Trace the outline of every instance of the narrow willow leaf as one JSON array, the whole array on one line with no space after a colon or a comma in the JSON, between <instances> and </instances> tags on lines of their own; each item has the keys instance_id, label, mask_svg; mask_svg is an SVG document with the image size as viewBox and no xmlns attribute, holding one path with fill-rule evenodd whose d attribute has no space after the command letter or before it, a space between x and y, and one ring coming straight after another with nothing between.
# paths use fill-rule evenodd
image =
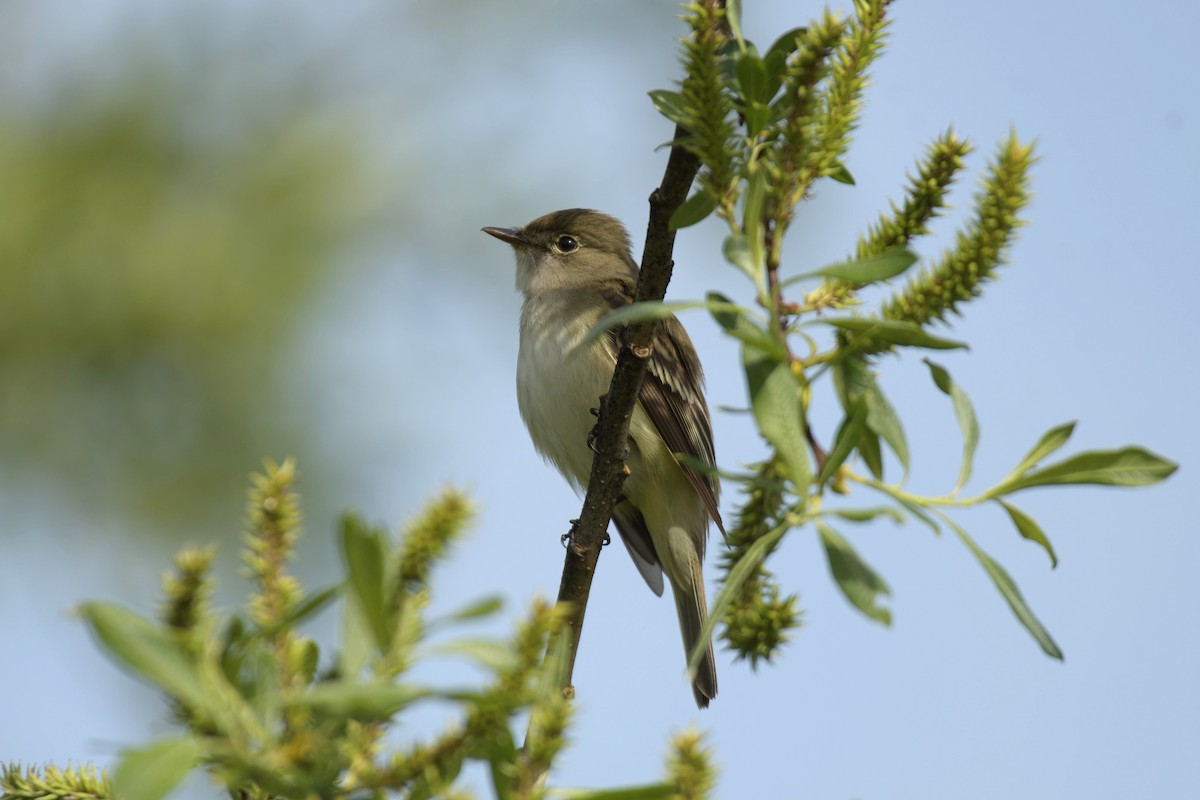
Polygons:
<instances>
[{"instance_id":1,"label":"narrow willow leaf","mask_svg":"<svg viewBox=\"0 0 1200 800\"><path fill-rule=\"evenodd\" d=\"M716 292L709 292L706 296L709 309L715 321L731 336L769 355L777 360L781 360L786 357L786 351L781 343L764 328L765 323L755 311L735 304L728 297Z\"/></svg>"},{"instance_id":2,"label":"narrow willow leaf","mask_svg":"<svg viewBox=\"0 0 1200 800\"><path fill-rule=\"evenodd\" d=\"M869 567L846 540L832 528L818 520L815 524L819 532L831 572L839 588L852 605L870 618L887 625L891 625L891 611L878 603L881 597L890 596L890 590L882 578Z\"/></svg>"},{"instance_id":3,"label":"narrow willow leaf","mask_svg":"<svg viewBox=\"0 0 1200 800\"><path fill-rule=\"evenodd\" d=\"M749 345L743 345L743 361L752 408L760 433L779 452L797 496L804 497L813 478L803 426L799 384L789 365Z\"/></svg>"},{"instance_id":4,"label":"narrow willow leaf","mask_svg":"<svg viewBox=\"0 0 1200 800\"><path fill-rule=\"evenodd\" d=\"M736 67L737 82L744 102L742 112L747 135L756 138L766 126L770 118L769 100L774 93L766 66L752 46L742 51L737 58ZM778 88L777 82L774 88Z\"/></svg>"},{"instance_id":5,"label":"narrow willow leaf","mask_svg":"<svg viewBox=\"0 0 1200 800\"><path fill-rule=\"evenodd\" d=\"M817 478L818 485L824 485L837 471L858 445L866 428L868 411L866 401L861 398L843 420L835 437L833 445Z\"/></svg>"},{"instance_id":6,"label":"narrow willow leaf","mask_svg":"<svg viewBox=\"0 0 1200 800\"><path fill-rule=\"evenodd\" d=\"M1056 568L1058 562L1056 554L1048 538L1037 523L1021 510L1001 499L996 500L1003 507L1010 517L1021 536L1042 546L1050 557L1052 568Z\"/></svg>"},{"instance_id":7,"label":"narrow willow leaf","mask_svg":"<svg viewBox=\"0 0 1200 800\"><path fill-rule=\"evenodd\" d=\"M784 33L772 44L763 58L768 70L771 75L778 75L784 68L788 57L799 48L799 36L805 32L806 27L796 27Z\"/></svg>"},{"instance_id":8,"label":"narrow willow leaf","mask_svg":"<svg viewBox=\"0 0 1200 800\"><path fill-rule=\"evenodd\" d=\"M963 454L958 479L952 494L959 492L969 479L972 471L974 456L979 438L979 426L973 406L965 392L951 377L946 369L928 359L924 359L938 388L952 399L953 408L963 437Z\"/></svg>"},{"instance_id":9,"label":"narrow willow leaf","mask_svg":"<svg viewBox=\"0 0 1200 800\"><path fill-rule=\"evenodd\" d=\"M871 473L878 480L883 480L883 468L882 451L879 441L879 436L872 431L866 430L858 446L858 452Z\"/></svg>"},{"instance_id":10,"label":"narrow willow leaf","mask_svg":"<svg viewBox=\"0 0 1200 800\"><path fill-rule=\"evenodd\" d=\"M743 220L743 228L751 253L751 262L758 271L765 263L763 216L767 190L767 175L765 169L759 168L750 173L744 199Z\"/></svg>"},{"instance_id":11,"label":"narrow willow leaf","mask_svg":"<svg viewBox=\"0 0 1200 800\"><path fill-rule=\"evenodd\" d=\"M753 262L753 258L748 237L743 234L731 234L724 240L722 250L727 261L740 269L752 278L757 272L760 266Z\"/></svg>"},{"instance_id":12,"label":"narrow willow leaf","mask_svg":"<svg viewBox=\"0 0 1200 800\"><path fill-rule=\"evenodd\" d=\"M431 690L415 686L376 682L332 681L318 684L304 691L295 693L285 698L285 706L292 708L298 707L312 709L341 719L385 720L414 702L435 695Z\"/></svg>"},{"instance_id":13,"label":"narrow willow leaf","mask_svg":"<svg viewBox=\"0 0 1200 800\"><path fill-rule=\"evenodd\" d=\"M967 546L983 567L1022 625L1026 628L1046 654L1060 661L1064 658L1062 652L1051 636L1026 603L1015 583L1004 568L981 549L963 529L947 517L941 516Z\"/></svg>"},{"instance_id":14,"label":"narrow willow leaf","mask_svg":"<svg viewBox=\"0 0 1200 800\"><path fill-rule=\"evenodd\" d=\"M888 517L898 524L902 524L905 520L903 513L890 506L855 509L833 509L826 512L849 522L866 522L875 520L882 516Z\"/></svg>"},{"instance_id":15,"label":"narrow willow leaf","mask_svg":"<svg viewBox=\"0 0 1200 800\"><path fill-rule=\"evenodd\" d=\"M736 328L747 322L748 309L744 309L738 306L727 296L718 292L711 291L706 294L706 300L710 302L709 310L714 320L727 332Z\"/></svg>"},{"instance_id":16,"label":"narrow willow leaf","mask_svg":"<svg viewBox=\"0 0 1200 800\"><path fill-rule=\"evenodd\" d=\"M498 672L512 668L516 657L508 645L502 642L486 639L457 639L453 641L432 645L424 649L429 655L459 657L466 658L491 671Z\"/></svg>"},{"instance_id":17,"label":"narrow willow leaf","mask_svg":"<svg viewBox=\"0 0 1200 800\"><path fill-rule=\"evenodd\" d=\"M1009 479L1022 475L1034 467L1043 459L1065 445L1071 436L1076 424L1074 420L1055 427L1045 433L1010 474Z\"/></svg>"},{"instance_id":18,"label":"narrow willow leaf","mask_svg":"<svg viewBox=\"0 0 1200 800\"><path fill-rule=\"evenodd\" d=\"M693 675L701 659L706 657L708 642L710 642L718 622L723 619L729 606L741 591L746 581L762 563L778 544L780 540L789 529L787 525L780 525L754 542L743 554L729 571L717 594L713 599L708 616L696 640L696 644L688 658L688 672Z\"/></svg>"},{"instance_id":19,"label":"narrow willow leaf","mask_svg":"<svg viewBox=\"0 0 1200 800\"><path fill-rule=\"evenodd\" d=\"M491 616L503 609L504 601L503 596L493 595L474 602L450 614L449 619L458 622L479 619Z\"/></svg>"},{"instance_id":20,"label":"narrow willow leaf","mask_svg":"<svg viewBox=\"0 0 1200 800\"><path fill-rule=\"evenodd\" d=\"M1039 470L1032 471L1004 485L1004 494L1037 486L1069 484L1084 484L1125 486L1129 487L1151 485L1164 480L1177 470L1176 464L1140 447L1128 447L1117 450L1085 452Z\"/></svg>"},{"instance_id":21,"label":"narrow willow leaf","mask_svg":"<svg viewBox=\"0 0 1200 800\"><path fill-rule=\"evenodd\" d=\"M864 335L877 340L903 346L922 347L932 349L955 349L968 347L965 343L933 336L914 323L904 321L855 317L829 318L822 321L840 329Z\"/></svg>"},{"instance_id":22,"label":"narrow willow leaf","mask_svg":"<svg viewBox=\"0 0 1200 800\"><path fill-rule=\"evenodd\" d=\"M936 520L922 507L906 499L899 497L894 497L912 516L927 525L935 535L940 537L941 533L941 529Z\"/></svg>"},{"instance_id":23,"label":"narrow willow leaf","mask_svg":"<svg viewBox=\"0 0 1200 800\"><path fill-rule=\"evenodd\" d=\"M684 102L683 96L678 92L666 90L653 90L648 93L656 110L673 123L680 124L689 117Z\"/></svg>"},{"instance_id":24,"label":"narrow willow leaf","mask_svg":"<svg viewBox=\"0 0 1200 800\"><path fill-rule=\"evenodd\" d=\"M388 604L385 598L385 550L382 532L369 527L355 516L347 514L342 519L342 549L348 572L348 585L351 596L362 613L377 646L383 652L391 646L392 628L388 618Z\"/></svg>"},{"instance_id":25,"label":"narrow willow leaf","mask_svg":"<svg viewBox=\"0 0 1200 800\"><path fill-rule=\"evenodd\" d=\"M677 230L697 224L709 216L716 209L716 202L708 193L702 190L698 190L685 201L672 215L668 222L668 227L672 230Z\"/></svg>"},{"instance_id":26,"label":"narrow willow leaf","mask_svg":"<svg viewBox=\"0 0 1200 800\"><path fill-rule=\"evenodd\" d=\"M296 625L316 615L331 603L340 593L344 589L343 585L339 584L324 589L309 596L294 608L274 625L262 628L262 634L268 636L272 635L285 628Z\"/></svg>"},{"instance_id":27,"label":"narrow willow leaf","mask_svg":"<svg viewBox=\"0 0 1200 800\"><path fill-rule=\"evenodd\" d=\"M177 787L197 764L202 752L199 743L191 737L178 737L158 741L144 747L123 751L114 769L112 781L114 794L122 800L160 800Z\"/></svg>"},{"instance_id":28,"label":"narrow willow leaf","mask_svg":"<svg viewBox=\"0 0 1200 800\"><path fill-rule=\"evenodd\" d=\"M895 409L872 378L870 387L862 396L866 403L868 411L866 423L868 428L883 439L893 451L900 462L906 478L910 467L908 444L902 423Z\"/></svg>"},{"instance_id":29,"label":"narrow willow leaf","mask_svg":"<svg viewBox=\"0 0 1200 800\"><path fill-rule=\"evenodd\" d=\"M836 279L847 283L867 284L893 278L903 273L917 261L916 255L904 248L891 248L881 253L864 259L835 263L814 271L792 277L783 282L784 287L795 283L822 277Z\"/></svg>"},{"instance_id":30,"label":"narrow willow leaf","mask_svg":"<svg viewBox=\"0 0 1200 800\"><path fill-rule=\"evenodd\" d=\"M739 89L743 98L748 103L752 101L764 102L770 99L765 93L768 85L768 77L766 65L753 47L747 47L738 55L736 63L736 73Z\"/></svg>"},{"instance_id":31,"label":"narrow willow leaf","mask_svg":"<svg viewBox=\"0 0 1200 800\"><path fill-rule=\"evenodd\" d=\"M116 661L131 672L194 709L206 709L209 705L198 667L183 651L170 631L126 609L112 604L93 602L79 606L79 613L93 634Z\"/></svg>"},{"instance_id":32,"label":"narrow willow leaf","mask_svg":"<svg viewBox=\"0 0 1200 800\"><path fill-rule=\"evenodd\" d=\"M376 637L361 604L352 597L342 604L343 614L343 621L340 639L341 645L338 654L339 671L342 675L351 676L359 675L378 648Z\"/></svg>"},{"instance_id":33,"label":"narrow willow leaf","mask_svg":"<svg viewBox=\"0 0 1200 800\"><path fill-rule=\"evenodd\" d=\"M513 783L512 766L517 760L517 748L511 732L506 726L498 726L488 735L482 754L488 762L494 790L497 800L510 800L513 795Z\"/></svg>"},{"instance_id":34,"label":"narrow willow leaf","mask_svg":"<svg viewBox=\"0 0 1200 800\"><path fill-rule=\"evenodd\" d=\"M837 396L844 411L848 413L854 404L870 389L875 385L874 376L865 358L860 353L846 352L830 366ZM857 446L859 455L877 480L883 480L883 469L882 456L878 435L868 427Z\"/></svg>"},{"instance_id":35,"label":"narrow willow leaf","mask_svg":"<svg viewBox=\"0 0 1200 800\"><path fill-rule=\"evenodd\" d=\"M828 173L828 177L835 181L846 185L855 186L856 183L854 178L844 163L838 162L831 172Z\"/></svg>"},{"instance_id":36,"label":"narrow willow leaf","mask_svg":"<svg viewBox=\"0 0 1200 800\"><path fill-rule=\"evenodd\" d=\"M595 324L583 339L575 345L566 355L567 360L575 357L597 341L609 331L615 328L645 321L662 319L681 311L707 307L714 315L718 313L730 315L754 314L751 310L737 305L724 298L720 300L712 299L710 294L710 299L702 301L644 301L627 305L608 313Z\"/></svg>"},{"instance_id":37,"label":"narrow willow leaf","mask_svg":"<svg viewBox=\"0 0 1200 800\"><path fill-rule=\"evenodd\" d=\"M677 301L673 302L655 301L644 301L623 306L608 313L591 328L585 337L566 354L567 359L573 358L585 350L614 328L626 325L665 318L679 311L692 308L704 307L705 303L698 301Z\"/></svg>"},{"instance_id":38,"label":"narrow willow leaf","mask_svg":"<svg viewBox=\"0 0 1200 800\"><path fill-rule=\"evenodd\" d=\"M680 796L678 787L663 783L632 787L591 791L585 790L571 793L565 796L568 800L669 800Z\"/></svg>"},{"instance_id":39,"label":"narrow willow leaf","mask_svg":"<svg viewBox=\"0 0 1200 800\"><path fill-rule=\"evenodd\" d=\"M739 47L745 47L745 41L743 36L741 24L742 14L742 5L741 0L727 0L725 7L725 17L731 32Z\"/></svg>"}]
</instances>

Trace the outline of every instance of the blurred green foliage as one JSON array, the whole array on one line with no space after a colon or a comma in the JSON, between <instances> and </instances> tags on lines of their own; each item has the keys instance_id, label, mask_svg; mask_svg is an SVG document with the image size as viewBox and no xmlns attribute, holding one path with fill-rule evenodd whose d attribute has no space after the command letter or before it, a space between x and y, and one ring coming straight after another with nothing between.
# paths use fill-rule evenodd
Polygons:
<instances>
[{"instance_id":1,"label":"blurred green foliage","mask_svg":"<svg viewBox=\"0 0 1200 800\"><path fill-rule=\"evenodd\" d=\"M142 55L115 80L60 93L62 99L34 111L0 97L0 456L0 467L23 476L51 475L92 499L102 497L157 519L184 519L207 506L265 453L303 436L276 413L281 354L342 248L362 223L363 156L349 136L317 123L311 94L248 79L219 93L206 92L203 74L183 74Z\"/></svg>"}]
</instances>

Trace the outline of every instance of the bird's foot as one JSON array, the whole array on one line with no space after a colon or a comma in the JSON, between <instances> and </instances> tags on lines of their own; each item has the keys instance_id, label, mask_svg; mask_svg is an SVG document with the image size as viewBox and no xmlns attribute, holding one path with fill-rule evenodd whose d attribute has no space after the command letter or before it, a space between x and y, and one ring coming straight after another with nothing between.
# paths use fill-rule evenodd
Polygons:
<instances>
[{"instance_id":1,"label":"bird's foot","mask_svg":"<svg viewBox=\"0 0 1200 800\"><path fill-rule=\"evenodd\" d=\"M575 535L577 531L580 522L579 518L570 520L571 526L570 530L560 537L560 543L565 549L574 542ZM607 531L604 532L601 547L611 544L611 538Z\"/></svg>"}]
</instances>

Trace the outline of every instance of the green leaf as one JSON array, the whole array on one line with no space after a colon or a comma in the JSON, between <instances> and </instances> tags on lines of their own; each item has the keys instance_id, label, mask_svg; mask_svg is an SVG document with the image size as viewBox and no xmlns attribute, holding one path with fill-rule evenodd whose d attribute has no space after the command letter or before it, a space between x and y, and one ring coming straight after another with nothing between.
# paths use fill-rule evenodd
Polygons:
<instances>
[{"instance_id":1,"label":"green leaf","mask_svg":"<svg viewBox=\"0 0 1200 800\"><path fill-rule=\"evenodd\" d=\"M901 497L894 497L898 503L904 507L913 517L922 522L929 527L935 536L941 536L941 530L935 519L920 506L908 500Z\"/></svg>"},{"instance_id":2,"label":"green leaf","mask_svg":"<svg viewBox=\"0 0 1200 800\"><path fill-rule=\"evenodd\" d=\"M510 647L501 642L485 639L459 639L454 641L429 646L425 651L432 656L445 656L464 657L491 671L499 672L512 668L516 658Z\"/></svg>"},{"instance_id":3,"label":"green leaf","mask_svg":"<svg viewBox=\"0 0 1200 800\"><path fill-rule=\"evenodd\" d=\"M842 356L833 362L831 369L836 392L844 411L848 414L853 406L864 394L875 386L875 377L863 355L853 352L843 352ZM883 480L883 466L878 434L868 426L857 445L858 453L874 477L879 480Z\"/></svg>"},{"instance_id":4,"label":"green leaf","mask_svg":"<svg viewBox=\"0 0 1200 800\"><path fill-rule=\"evenodd\" d=\"M312 709L336 718L367 720L385 720L414 702L435 695L428 689L414 686L379 682L357 682L346 680L320 683L305 691L293 693L285 698L285 705L290 708L300 707Z\"/></svg>"},{"instance_id":5,"label":"green leaf","mask_svg":"<svg viewBox=\"0 0 1200 800\"><path fill-rule=\"evenodd\" d=\"M697 191L682 204L672 215L667 226L672 230L678 230L699 223L710 215L716 209L716 201L706 192L701 189Z\"/></svg>"},{"instance_id":6,"label":"green leaf","mask_svg":"<svg viewBox=\"0 0 1200 800\"><path fill-rule=\"evenodd\" d=\"M760 267L753 262L749 239L743 234L730 234L724 241L722 249L723 254L727 261L740 269L749 276L755 275Z\"/></svg>"},{"instance_id":7,"label":"green leaf","mask_svg":"<svg viewBox=\"0 0 1200 800\"><path fill-rule=\"evenodd\" d=\"M449 619L458 622L480 619L493 615L503 609L504 603L503 596L493 595L473 602L449 615Z\"/></svg>"},{"instance_id":8,"label":"green leaf","mask_svg":"<svg viewBox=\"0 0 1200 800\"><path fill-rule=\"evenodd\" d=\"M669 120L677 124L681 124L690 117L686 109L684 98L679 92L664 90L653 90L648 93L656 110Z\"/></svg>"},{"instance_id":9,"label":"green leaf","mask_svg":"<svg viewBox=\"0 0 1200 800\"><path fill-rule=\"evenodd\" d=\"M862 441L858 445L859 454L873 476L878 480L883 480L883 469L882 452L878 435L872 431L868 430L863 433Z\"/></svg>"},{"instance_id":10,"label":"green leaf","mask_svg":"<svg viewBox=\"0 0 1200 800\"><path fill-rule=\"evenodd\" d=\"M744 47L745 43L741 27L742 11L741 9L742 5L741 0L727 0L725 7L725 18L728 23L730 30L739 46Z\"/></svg>"},{"instance_id":11,"label":"green leaf","mask_svg":"<svg viewBox=\"0 0 1200 800\"><path fill-rule=\"evenodd\" d=\"M835 181L846 185L855 186L856 182L846 166L839 161L834 168L826 176Z\"/></svg>"},{"instance_id":12,"label":"green leaf","mask_svg":"<svg viewBox=\"0 0 1200 800\"><path fill-rule=\"evenodd\" d=\"M748 137L757 137L766 126L770 118L770 110L769 101L774 92L764 63L751 46L741 52L737 60L736 73L740 90L744 101L743 115ZM777 81L773 88L778 89Z\"/></svg>"},{"instance_id":13,"label":"green leaf","mask_svg":"<svg viewBox=\"0 0 1200 800\"><path fill-rule=\"evenodd\" d=\"M632 787L604 790L573 792L565 796L567 800L667 800L679 796L677 787L663 783Z\"/></svg>"},{"instance_id":14,"label":"green leaf","mask_svg":"<svg viewBox=\"0 0 1200 800\"><path fill-rule=\"evenodd\" d=\"M799 48L799 36L806 31L806 27L797 27L786 32L778 38L770 47L763 58L769 74L773 77L779 77L784 70L787 58Z\"/></svg>"},{"instance_id":15,"label":"green leaf","mask_svg":"<svg viewBox=\"0 0 1200 800\"><path fill-rule=\"evenodd\" d=\"M964 390L954 382L946 369L928 359L924 359L938 388L952 399L953 408L963 437L963 454L958 479L952 494L955 494L963 488L971 475L974 457L979 437L979 425L972 405Z\"/></svg>"},{"instance_id":16,"label":"green leaf","mask_svg":"<svg viewBox=\"0 0 1200 800\"><path fill-rule=\"evenodd\" d=\"M907 249L901 248L890 248L882 253L863 259L836 263L811 272L791 277L783 282L784 287L800 282L820 277L830 278L853 284L868 284L896 277L904 272L916 262L917 256Z\"/></svg>"},{"instance_id":17,"label":"green leaf","mask_svg":"<svg viewBox=\"0 0 1200 800\"><path fill-rule=\"evenodd\" d=\"M843 420L835 437L833 445L817 478L818 485L824 485L847 459L859 443L866 428L868 411L866 401L860 398Z\"/></svg>"},{"instance_id":18,"label":"green leaf","mask_svg":"<svg viewBox=\"0 0 1200 800\"><path fill-rule=\"evenodd\" d=\"M828 318L822 321L840 329L859 334L881 341L904 346L922 347L932 349L946 349L967 348L965 343L933 336L914 323L904 321L858 317L845 317L841 318Z\"/></svg>"},{"instance_id":19,"label":"green leaf","mask_svg":"<svg viewBox=\"0 0 1200 800\"><path fill-rule=\"evenodd\" d=\"M617 327L666 318L680 311L702 308L709 309L712 313L733 314L753 313L748 310L731 302L726 297L720 300L714 299L710 293L710 298L702 301L644 301L630 304L614 310L602 317L588 332L566 355L567 360L572 358L592 345L609 331Z\"/></svg>"},{"instance_id":20,"label":"green leaf","mask_svg":"<svg viewBox=\"0 0 1200 800\"><path fill-rule=\"evenodd\" d=\"M272 635L283 629L296 625L317 614L333 601L343 589L343 585L337 584L326 588L307 597L303 602L295 607L275 624L262 629L262 634L268 636Z\"/></svg>"},{"instance_id":21,"label":"green leaf","mask_svg":"<svg viewBox=\"0 0 1200 800\"><path fill-rule=\"evenodd\" d=\"M1014 480L994 489L986 495L1005 494L1037 486L1069 484L1083 484L1125 486L1129 487L1151 485L1164 480L1177 470L1176 464L1140 447L1128 447L1117 450L1085 452L1039 470L1032 471Z\"/></svg>"},{"instance_id":22,"label":"green leaf","mask_svg":"<svg viewBox=\"0 0 1200 800\"><path fill-rule=\"evenodd\" d=\"M765 263L763 217L767 191L767 176L765 168L757 167L750 172L744 200L743 217L743 229L750 248L751 262L758 271Z\"/></svg>"},{"instance_id":23,"label":"green leaf","mask_svg":"<svg viewBox=\"0 0 1200 800\"><path fill-rule=\"evenodd\" d=\"M743 361L752 409L760 432L779 454L783 461L797 496L804 497L813 478L803 426L799 384L789 365L749 345L742 347Z\"/></svg>"},{"instance_id":24,"label":"green leaf","mask_svg":"<svg viewBox=\"0 0 1200 800\"><path fill-rule=\"evenodd\" d=\"M128 610L112 604L92 602L79 606L79 613L93 634L114 659L133 673L190 707L205 710L209 704L197 665L187 656L170 631Z\"/></svg>"},{"instance_id":25,"label":"green leaf","mask_svg":"<svg viewBox=\"0 0 1200 800\"><path fill-rule=\"evenodd\" d=\"M197 764L202 753L201 747L195 739L187 736L161 740L141 748L124 750L114 768L112 782L114 794L122 800L160 800L176 788Z\"/></svg>"},{"instance_id":26,"label":"green leaf","mask_svg":"<svg viewBox=\"0 0 1200 800\"><path fill-rule=\"evenodd\" d=\"M1016 585L1006 571L977 545L971 537L959 526L944 515L940 515L947 524L951 526L981 564L1018 619L1034 638L1046 654L1061 661L1063 657L1061 650L1047 631L1028 606Z\"/></svg>"},{"instance_id":27,"label":"green leaf","mask_svg":"<svg viewBox=\"0 0 1200 800\"><path fill-rule=\"evenodd\" d=\"M1007 512L1021 536L1042 546L1050 557L1052 568L1056 568L1058 561L1054 550L1048 538L1037 523L1021 510L1001 499L996 500Z\"/></svg>"},{"instance_id":28,"label":"green leaf","mask_svg":"<svg viewBox=\"0 0 1200 800\"><path fill-rule=\"evenodd\" d=\"M888 517L894 522L901 524L905 521L903 513L893 507L883 506L859 509L833 509L826 512L850 522L869 522L884 516Z\"/></svg>"},{"instance_id":29,"label":"green leaf","mask_svg":"<svg viewBox=\"0 0 1200 800\"><path fill-rule=\"evenodd\" d=\"M886 442L896 455L904 471L904 475L907 476L910 464L906 436L899 416L872 376L869 386L862 396L865 400L868 411L866 423L869 430L878 435Z\"/></svg>"},{"instance_id":30,"label":"green leaf","mask_svg":"<svg viewBox=\"0 0 1200 800\"><path fill-rule=\"evenodd\" d=\"M341 633L341 645L338 655L339 671L343 676L356 676L360 674L373 654L379 650L372 628L360 603L348 597L346 602L342 604L343 614L343 621Z\"/></svg>"},{"instance_id":31,"label":"green leaf","mask_svg":"<svg viewBox=\"0 0 1200 800\"><path fill-rule=\"evenodd\" d=\"M694 673L701 659L707 656L707 644L711 640L718 622L723 619L729 606L741 591L746 581L759 567L789 529L788 525L780 525L755 541L729 570L717 594L713 599L708 616L697 639L696 644L688 658L688 673Z\"/></svg>"},{"instance_id":32,"label":"green leaf","mask_svg":"<svg viewBox=\"0 0 1200 800\"><path fill-rule=\"evenodd\" d=\"M891 611L878 603L881 597L890 595L890 590L882 578L869 567L843 537L819 519L815 524L819 532L831 572L840 590L855 607L870 618L887 625L891 625Z\"/></svg>"},{"instance_id":33,"label":"green leaf","mask_svg":"<svg viewBox=\"0 0 1200 800\"><path fill-rule=\"evenodd\" d=\"M1076 424L1074 420L1055 427L1046 432L1026 455L1009 476L1010 478L1022 475L1035 466L1043 459L1065 445L1071 436Z\"/></svg>"},{"instance_id":34,"label":"green leaf","mask_svg":"<svg viewBox=\"0 0 1200 800\"><path fill-rule=\"evenodd\" d=\"M513 783L512 766L518 758L517 748L511 732L507 727L499 726L491 731L481 750L488 763L496 800L509 800L513 793Z\"/></svg>"},{"instance_id":35,"label":"green leaf","mask_svg":"<svg viewBox=\"0 0 1200 800\"><path fill-rule=\"evenodd\" d=\"M781 343L765 330L758 314L750 309L736 304L727 297L717 292L709 292L706 296L709 309L715 321L730 335L779 360L787 356Z\"/></svg>"},{"instance_id":36,"label":"green leaf","mask_svg":"<svg viewBox=\"0 0 1200 800\"><path fill-rule=\"evenodd\" d=\"M736 65L736 74L741 95L747 102L754 101L764 102L771 99L765 95L768 78L766 65L753 46L749 46L738 54Z\"/></svg>"},{"instance_id":37,"label":"green leaf","mask_svg":"<svg viewBox=\"0 0 1200 800\"><path fill-rule=\"evenodd\" d=\"M362 613L377 647L385 652L391 644L392 627L389 623L388 605L385 596L385 549L382 531L370 528L354 515L346 514L342 521L342 546L347 568L350 594Z\"/></svg>"}]
</instances>

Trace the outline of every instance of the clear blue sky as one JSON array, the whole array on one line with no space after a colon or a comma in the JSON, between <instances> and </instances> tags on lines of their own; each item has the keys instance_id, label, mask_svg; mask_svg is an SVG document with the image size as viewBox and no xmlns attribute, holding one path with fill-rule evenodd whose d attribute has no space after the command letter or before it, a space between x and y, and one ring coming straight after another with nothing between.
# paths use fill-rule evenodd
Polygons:
<instances>
[{"instance_id":1,"label":"clear blue sky","mask_svg":"<svg viewBox=\"0 0 1200 800\"><path fill-rule=\"evenodd\" d=\"M959 542L888 524L843 531L892 586L895 623L885 630L855 614L833 587L813 533L794 532L773 564L785 587L800 592L806 623L779 663L755 673L720 656L721 694L708 712L698 714L684 682L673 607L648 593L626 556L613 550L601 559L576 674L582 712L557 782L569 786L648 781L660 775L666 735L692 723L709 732L721 770L718 797L911 798L1182 797L1200 787L1200 606L1192 580L1200 555L1195 519L1198 371L1194 235L1200 210L1199 5L1183 0L1137 9L1129 4L896 2L891 46L879 66L849 166L859 185L823 188L788 241L796 273L839 258L899 188L925 144L949 124L979 146L954 202L962 210L985 158L1011 129L1039 143L1030 220L1002 277L953 329L973 350L939 357L972 396L984 431L971 489L997 478L1051 425L1078 418L1074 450L1140 443L1183 464L1169 484L1149 490L1069 489L1035 492L1022 502L1058 547L1057 571L996 512L981 510L958 517L1009 571L1066 653L1065 664L1045 659ZM639 251L647 196L661 174L669 129L644 94L675 80L674 41L682 32L674 4L469 3L459 15L362 0L341 5L258 3L283 19L267 45L333 53L342 99L396 163L400 238L365 255L354 284L334 292L304 341L304 379L323 404L323 425L361 459L362 478L345 504L395 522L446 481L465 485L481 503L480 523L438 584L445 607L493 591L507 596L514 615L531 597L555 595L562 555L557 539L580 503L525 439L513 392L518 306L509 251L477 230L483 225L518 225L555 208L591 205L627 220ZM163 707L104 661L62 610L85 598L110 597L150 608L162 552L147 563L105 545L120 523L88 521L96 537L62 548L52 531L88 520L88 509L66 507L20 520L5 545L6 576L0 588L6 658L0 659L0 760L109 760L116 748L165 730ZM952 486L960 445L949 406L915 357L881 365L884 384L905 419L914 451L913 489L933 493ZM719 255L720 230L715 221L680 237L673 299L744 290ZM708 368L710 404L744 405L736 352L701 314L684 318ZM88 58L127 14L149 3L107 2L54 41L50 52ZM818 4L746 2L746 35L763 43L820 11ZM716 415L717 458L732 468L762 452L744 418ZM309 514L309 539L329 540L333 508ZM929 257L953 240L953 214L919 250ZM79 574L48 589L44 578L66 561Z\"/></svg>"}]
</instances>

